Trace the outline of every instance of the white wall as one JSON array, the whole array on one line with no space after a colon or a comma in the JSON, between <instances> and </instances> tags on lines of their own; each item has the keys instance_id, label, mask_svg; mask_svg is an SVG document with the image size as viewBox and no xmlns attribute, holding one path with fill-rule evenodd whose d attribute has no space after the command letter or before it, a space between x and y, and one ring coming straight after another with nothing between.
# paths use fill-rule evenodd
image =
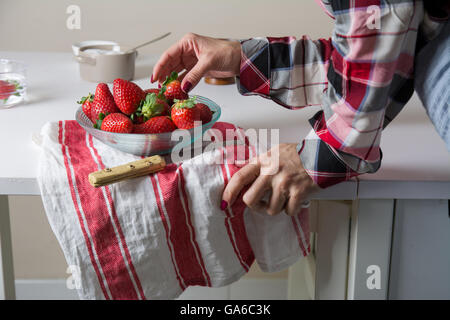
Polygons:
<instances>
[{"instance_id":1,"label":"white wall","mask_svg":"<svg viewBox=\"0 0 450 320\"><path fill-rule=\"evenodd\" d=\"M136 44L168 31L173 33L171 37L143 50L143 52L161 52L177 39L189 31L216 37L235 38L244 38L254 36L284 36L288 35L301 36L306 34L314 38L329 36L333 22L313 0L178 0L162 1L140 0L38 0L0 0L0 50L10 50L68 51L72 42L91 39L104 39L113 40L126 44ZM81 30L68 30L66 26L66 8L72 4L79 5L81 12Z\"/></svg>"}]
</instances>

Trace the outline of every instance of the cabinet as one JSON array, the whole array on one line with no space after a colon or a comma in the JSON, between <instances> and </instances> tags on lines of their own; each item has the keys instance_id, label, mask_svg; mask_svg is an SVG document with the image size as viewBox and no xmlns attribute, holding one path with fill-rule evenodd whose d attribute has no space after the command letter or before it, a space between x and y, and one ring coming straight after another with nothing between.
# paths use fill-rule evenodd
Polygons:
<instances>
[{"instance_id":1,"label":"cabinet","mask_svg":"<svg viewBox=\"0 0 450 320\"><path fill-rule=\"evenodd\" d=\"M291 287L301 277L305 277L300 283L314 283L308 298L317 299L450 299L450 221L449 200L434 199L430 200L404 199L362 199L351 201L319 201L311 213L313 237L315 241L312 256L292 268L299 268L303 271L300 277L298 271L290 270L295 276L290 277ZM300 298L291 293L290 298Z\"/></svg>"}]
</instances>

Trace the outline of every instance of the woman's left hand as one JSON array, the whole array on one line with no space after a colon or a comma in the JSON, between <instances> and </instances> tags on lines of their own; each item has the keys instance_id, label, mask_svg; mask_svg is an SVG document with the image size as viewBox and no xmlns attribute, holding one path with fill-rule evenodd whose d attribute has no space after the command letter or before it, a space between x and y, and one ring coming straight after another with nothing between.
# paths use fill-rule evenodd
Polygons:
<instances>
[{"instance_id":1,"label":"woman's left hand","mask_svg":"<svg viewBox=\"0 0 450 320\"><path fill-rule=\"evenodd\" d=\"M243 200L246 205L256 211L268 213L270 215L275 215L285 210L288 215L294 215L299 212L302 204L313 193L320 189L307 173L303 167L302 163L296 149L296 144L281 144L252 160L233 175L224 190L221 205L222 210L232 205L242 190L247 185L251 185L243 196ZM264 196L270 191L270 200L267 202L263 200Z\"/></svg>"}]
</instances>

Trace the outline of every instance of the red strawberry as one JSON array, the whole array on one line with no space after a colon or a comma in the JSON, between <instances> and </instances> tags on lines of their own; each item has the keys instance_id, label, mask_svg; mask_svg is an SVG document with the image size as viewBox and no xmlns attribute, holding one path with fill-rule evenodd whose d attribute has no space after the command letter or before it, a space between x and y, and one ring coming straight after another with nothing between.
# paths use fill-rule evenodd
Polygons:
<instances>
[{"instance_id":1,"label":"red strawberry","mask_svg":"<svg viewBox=\"0 0 450 320\"><path fill-rule=\"evenodd\" d=\"M112 113L120 112L116 105L113 97L111 93L107 84L103 83L99 83L96 88L94 99L92 103L91 110L91 120L95 123L98 119L99 114L102 113L105 115Z\"/></svg>"},{"instance_id":2,"label":"red strawberry","mask_svg":"<svg viewBox=\"0 0 450 320\"><path fill-rule=\"evenodd\" d=\"M160 89L154 88L149 88L151 89L147 89L143 91L147 94L151 93L155 93L157 96L160 92Z\"/></svg>"},{"instance_id":3,"label":"red strawberry","mask_svg":"<svg viewBox=\"0 0 450 320\"><path fill-rule=\"evenodd\" d=\"M137 115L137 113L132 113L134 114L130 115L130 118L134 124L141 124L145 122L144 116L142 115Z\"/></svg>"},{"instance_id":4,"label":"red strawberry","mask_svg":"<svg viewBox=\"0 0 450 320\"><path fill-rule=\"evenodd\" d=\"M208 106L202 103L198 103L194 106L200 110L200 120L201 120L203 124L209 123L211 121L212 117L212 112Z\"/></svg>"},{"instance_id":5,"label":"red strawberry","mask_svg":"<svg viewBox=\"0 0 450 320\"><path fill-rule=\"evenodd\" d=\"M113 85L113 92L114 100L118 108L125 114L130 115L135 112L146 95L144 91L137 85L135 83L118 78L114 80Z\"/></svg>"},{"instance_id":6,"label":"red strawberry","mask_svg":"<svg viewBox=\"0 0 450 320\"><path fill-rule=\"evenodd\" d=\"M171 121L169 117L163 116L157 116L152 118L151 118L144 123L140 124L134 125L134 129L133 133L142 133L153 134L158 133L171 132L175 130L176 128L175 124Z\"/></svg>"},{"instance_id":7,"label":"red strawberry","mask_svg":"<svg viewBox=\"0 0 450 320\"><path fill-rule=\"evenodd\" d=\"M166 89L167 88L163 87L159 89L156 88L152 88L144 90L144 91L146 94L147 95L153 93L155 93L158 99L163 100L169 104L169 105L173 104L173 101L166 98L166 97L164 94L164 93Z\"/></svg>"},{"instance_id":8,"label":"red strawberry","mask_svg":"<svg viewBox=\"0 0 450 320\"><path fill-rule=\"evenodd\" d=\"M162 88L165 96L168 100L172 100L176 99L180 100L184 100L189 98L188 94L184 92L181 88L181 83L178 79L178 75L176 72L172 72L170 76L166 78L166 79L163 84Z\"/></svg>"},{"instance_id":9,"label":"red strawberry","mask_svg":"<svg viewBox=\"0 0 450 320\"><path fill-rule=\"evenodd\" d=\"M108 115L103 119L103 120L101 124L101 130L110 132L121 133L131 133L133 130L133 124L131 120L125 115L121 113L113 113Z\"/></svg>"},{"instance_id":10,"label":"red strawberry","mask_svg":"<svg viewBox=\"0 0 450 320\"><path fill-rule=\"evenodd\" d=\"M23 88L20 85L17 81L8 81L0 80L0 100L4 100L4 102L12 95L13 95L19 96L21 94L17 92L17 91Z\"/></svg>"},{"instance_id":11,"label":"red strawberry","mask_svg":"<svg viewBox=\"0 0 450 320\"><path fill-rule=\"evenodd\" d=\"M92 121L91 116L91 111L94 98L94 94L93 96L90 92L87 97L82 97L80 101L77 102L77 103L82 105L82 109L85 115Z\"/></svg>"},{"instance_id":12,"label":"red strawberry","mask_svg":"<svg viewBox=\"0 0 450 320\"><path fill-rule=\"evenodd\" d=\"M181 129L190 129L194 127L194 121L200 121L200 110L195 107L195 97L194 99L180 100L175 101L175 103L172 107L171 112L171 117L176 126Z\"/></svg>"}]
</instances>

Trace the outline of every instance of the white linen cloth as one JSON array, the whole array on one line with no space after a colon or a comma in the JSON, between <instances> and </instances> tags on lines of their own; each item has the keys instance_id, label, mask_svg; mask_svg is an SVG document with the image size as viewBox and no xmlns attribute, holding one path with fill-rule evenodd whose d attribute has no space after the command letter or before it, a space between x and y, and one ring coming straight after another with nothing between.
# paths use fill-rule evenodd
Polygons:
<instances>
[{"instance_id":1,"label":"white linen cloth","mask_svg":"<svg viewBox=\"0 0 450 320\"><path fill-rule=\"evenodd\" d=\"M224 185L238 169L233 163L211 164L212 160L227 153L227 148L216 149L178 164L169 164L163 172L94 189L89 183L87 175L91 172L133 161L140 158L114 150L86 133L75 121L61 121L56 123L48 123L42 128L41 136L38 180L47 217L76 280L79 296L83 299L175 299L189 286L195 285L215 287L225 286L237 280L246 273L255 259L263 271L273 272L285 269L310 251L309 240L308 210L304 207L295 218L282 213L275 217L253 212L245 206L241 198L229 209L224 212L219 208ZM214 129L221 131L238 128L226 123L216 123Z\"/></svg>"}]
</instances>

